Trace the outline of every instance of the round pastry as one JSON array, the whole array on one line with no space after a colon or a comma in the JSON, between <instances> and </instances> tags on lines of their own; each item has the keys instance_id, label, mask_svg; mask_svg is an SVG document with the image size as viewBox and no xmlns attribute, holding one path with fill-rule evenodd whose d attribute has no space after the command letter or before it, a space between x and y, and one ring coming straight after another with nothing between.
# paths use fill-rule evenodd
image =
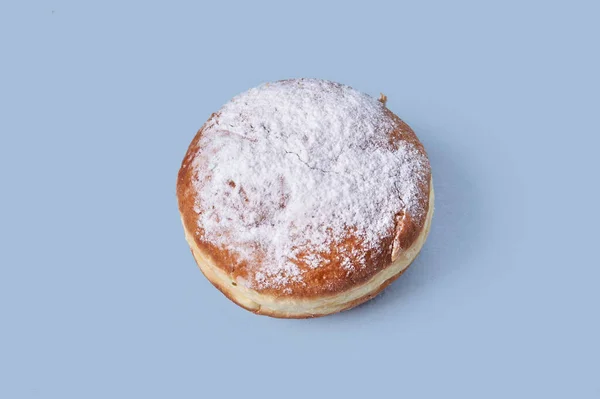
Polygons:
<instances>
[{"instance_id":1,"label":"round pastry","mask_svg":"<svg viewBox=\"0 0 600 399\"><path fill-rule=\"evenodd\" d=\"M291 79L262 85L237 96L210 117L194 138L182 163L177 182L177 198L186 237L198 266L215 287L237 304L255 313L284 318L301 318L321 316L351 308L373 297L404 272L420 251L428 234L433 211L433 189L429 162L424 148L408 125L386 108L384 95L379 101L342 84L317 79Z\"/></svg>"}]
</instances>

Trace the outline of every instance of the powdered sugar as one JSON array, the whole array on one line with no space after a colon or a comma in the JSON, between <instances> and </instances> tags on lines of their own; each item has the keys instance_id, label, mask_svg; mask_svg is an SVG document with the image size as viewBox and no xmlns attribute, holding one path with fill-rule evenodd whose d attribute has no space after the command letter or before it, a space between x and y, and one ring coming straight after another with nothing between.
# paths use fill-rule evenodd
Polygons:
<instances>
[{"instance_id":1,"label":"powdered sugar","mask_svg":"<svg viewBox=\"0 0 600 399\"><path fill-rule=\"evenodd\" d=\"M359 268L364 260L364 251L378 246L382 237L389 234L394 228L396 214L401 210L415 217L423 214L421 203L423 194L417 186L427 177L429 164L425 156L409 143L403 141L397 149L388 146L388 132L394 127L380 102L347 86L321 80L303 79L265 84L235 97L219 111L216 117L208 121L200 140L200 151L193 164L197 174L196 187L199 193L195 207L204 239L230 251L255 266L246 284L256 287L282 287L289 283L302 281L302 264L312 268L321 267L327 260L321 254L328 254L334 244L350 232L361 240L363 252L354 247L354 253L339 252L341 266L349 271Z\"/></svg>"}]
</instances>

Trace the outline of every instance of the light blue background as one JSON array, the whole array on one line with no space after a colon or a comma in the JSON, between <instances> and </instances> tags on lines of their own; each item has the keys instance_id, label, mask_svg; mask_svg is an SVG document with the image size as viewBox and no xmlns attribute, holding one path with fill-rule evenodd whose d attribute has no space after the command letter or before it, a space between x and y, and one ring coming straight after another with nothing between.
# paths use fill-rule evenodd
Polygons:
<instances>
[{"instance_id":1,"label":"light blue background","mask_svg":"<svg viewBox=\"0 0 600 399\"><path fill-rule=\"evenodd\" d=\"M593 2L451 1L373 2L369 5L305 1L289 4L140 2L4 2L0 8L0 398L216 398L220 393L245 398L378 398L600 398L599 183L599 9ZM176 174L189 142L208 116L232 96L262 82L291 77L318 77L342 82L373 95L388 94L388 106L412 126L429 150L437 192L436 214L428 243L411 269L377 299L350 312L319 319L299 321L258 317L237 307L216 291L198 271L183 236L175 199Z\"/></svg>"}]
</instances>

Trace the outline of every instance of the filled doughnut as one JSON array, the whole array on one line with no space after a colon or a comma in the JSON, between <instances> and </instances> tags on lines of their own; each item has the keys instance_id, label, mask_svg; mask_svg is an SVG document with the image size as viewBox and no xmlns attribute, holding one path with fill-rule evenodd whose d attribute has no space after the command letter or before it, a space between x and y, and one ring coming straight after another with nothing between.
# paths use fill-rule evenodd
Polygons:
<instances>
[{"instance_id":1,"label":"filled doughnut","mask_svg":"<svg viewBox=\"0 0 600 399\"><path fill-rule=\"evenodd\" d=\"M341 84L318 79L291 79L261 85L235 97L209 118L191 142L178 174L177 197L186 239L200 269L212 284L235 303L255 313L284 318L301 318L321 316L351 308L375 296L404 272L418 254L427 237L432 219L434 198L430 165L425 149L409 126L386 107L384 95L381 101Z\"/></svg>"}]
</instances>

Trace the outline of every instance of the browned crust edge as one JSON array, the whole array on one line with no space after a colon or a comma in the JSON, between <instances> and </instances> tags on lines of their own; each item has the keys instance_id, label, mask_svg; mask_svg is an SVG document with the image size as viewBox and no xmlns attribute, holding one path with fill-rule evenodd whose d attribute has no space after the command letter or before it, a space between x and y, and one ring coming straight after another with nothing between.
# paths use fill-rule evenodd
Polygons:
<instances>
[{"instance_id":1,"label":"browned crust edge","mask_svg":"<svg viewBox=\"0 0 600 399\"><path fill-rule=\"evenodd\" d=\"M349 303L344 307L331 313L327 313L306 315L286 315L260 308L254 309L247 307L236 301L236 299L227 291L221 288L219 284L210 279L198 265L198 268L211 284L216 288L226 297L232 302L238 306L248 311L258 315L267 316L274 318L285 319L306 319L322 317L349 310L362 304L372 299L381 293L386 288L403 274L410 266L414 262L414 258L410 264L403 269L398 273L390 278L380 285L378 289L359 298ZM192 250L192 254L197 264L199 262Z\"/></svg>"},{"instance_id":2,"label":"browned crust edge","mask_svg":"<svg viewBox=\"0 0 600 399\"><path fill-rule=\"evenodd\" d=\"M193 257L198 267L202 273L211 283L216 288L226 297L237 305L255 314L277 318L290 319L301 319L321 317L351 309L379 295L382 291L403 274L419 255L429 235L434 212L433 198L435 197L432 182L430 182L432 189L430 193L431 199L427 217L427 222L422 233L422 240L419 239L420 243L417 251L408 264L401 269L394 275L385 280L371 291L360 297L343 304L339 307L333 308L329 311L323 312L293 314L284 311L280 312L265 308L258 303L258 308L250 308L242 303L230 292L222 284L218 279L214 280L202 269L203 260L198 258L194 249L204 254L199 246L195 245L195 239L190 244L190 248ZM385 272L385 268L371 278L376 279L377 275ZM341 291L335 295L342 295L345 291ZM184 224L184 231L187 231Z\"/></svg>"}]
</instances>

